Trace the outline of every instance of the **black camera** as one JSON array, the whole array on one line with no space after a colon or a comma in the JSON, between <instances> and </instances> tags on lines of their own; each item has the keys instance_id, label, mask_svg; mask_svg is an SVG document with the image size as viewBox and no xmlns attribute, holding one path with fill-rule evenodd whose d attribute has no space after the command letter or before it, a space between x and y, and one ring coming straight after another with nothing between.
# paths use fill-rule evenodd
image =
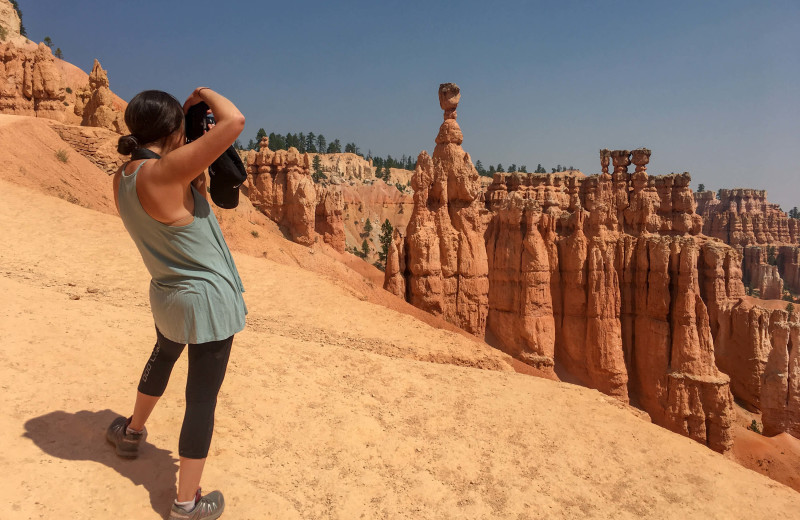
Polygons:
<instances>
[{"instance_id":1,"label":"black camera","mask_svg":"<svg viewBox=\"0 0 800 520\"><path fill-rule=\"evenodd\" d=\"M214 115L210 113L207 113L203 120L203 128L204 132L208 131L210 129L210 125L215 125L216 123Z\"/></svg>"}]
</instances>

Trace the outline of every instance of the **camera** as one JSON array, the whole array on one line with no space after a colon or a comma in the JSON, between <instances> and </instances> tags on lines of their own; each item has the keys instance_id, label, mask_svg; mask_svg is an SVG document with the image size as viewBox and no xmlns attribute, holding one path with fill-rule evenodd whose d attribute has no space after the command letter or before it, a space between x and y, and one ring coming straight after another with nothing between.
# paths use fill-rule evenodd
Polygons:
<instances>
[{"instance_id":1,"label":"camera","mask_svg":"<svg viewBox=\"0 0 800 520\"><path fill-rule=\"evenodd\" d=\"M215 118L213 114L209 113L204 117L203 122L203 128L204 132L208 131L210 129L210 125L215 125L216 123Z\"/></svg>"}]
</instances>

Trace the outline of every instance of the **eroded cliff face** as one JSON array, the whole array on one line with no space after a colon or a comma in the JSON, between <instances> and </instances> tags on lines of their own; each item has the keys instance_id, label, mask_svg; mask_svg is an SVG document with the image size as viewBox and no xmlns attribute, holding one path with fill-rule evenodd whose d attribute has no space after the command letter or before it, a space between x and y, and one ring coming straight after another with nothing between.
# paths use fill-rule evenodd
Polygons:
<instances>
[{"instance_id":1,"label":"eroded cliff face","mask_svg":"<svg viewBox=\"0 0 800 520\"><path fill-rule=\"evenodd\" d=\"M694 211L688 174L648 177L645 167L650 151L637 149L632 155L638 171L628 175L629 152L613 152L617 171L583 178L530 174L497 175L487 193L487 204L492 213L487 234L490 288L488 329L502 342L502 349L541 368L550 365L562 376L644 408L655 423L688 436L720 452L731 447L732 398L728 377L717 369L707 307L701 296L698 264L707 240L699 234L702 223Z\"/></svg>"},{"instance_id":2,"label":"eroded cliff face","mask_svg":"<svg viewBox=\"0 0 800 520\"><path fill-rule=\"evenodd\" d=\"M41 117L61 121L65 121L65 108L64 101L66 94L63 80L50 49L41 42L34 51L19 47L10 41L5 43L0 43L0 113Z\"/></svg>"},{"instance_id":3,"label":"eroded cliff face","mask_svg":"<svg viewBox=\"0 0 800 520\"><path fill-rule=\"evenodd\" d=\"M260 151L250 150L245 157L248 176L248 196L255 207L283 228L291 240L304 245L311 245L316 239L318 233L322 236L323 240L341 252L344 248L344 234L342 222L342 202L341 193L334 193L337 188L316 188L310 174L310 158L308 154L300 154L296 148L285 150L271 151L268 147L268 138L263 138L260 144Z\"/></svg>"}]
</instances>

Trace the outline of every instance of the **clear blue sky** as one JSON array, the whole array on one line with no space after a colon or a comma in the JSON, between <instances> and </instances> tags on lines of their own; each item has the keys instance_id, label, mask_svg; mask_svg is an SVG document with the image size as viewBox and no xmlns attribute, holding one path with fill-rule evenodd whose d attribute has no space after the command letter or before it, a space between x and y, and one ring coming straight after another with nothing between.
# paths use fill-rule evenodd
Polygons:
<instances>
[{"instance_id":1,"label":"clear blue sky","mask_svg":"<svg viewBox=\"0 0 800 520\"><path fill-rule=\"evenodd\" d=\"M767 188L770 199L787 209L800 203L800 1L557 1L539 2L405 1L321 2L213 1L175 2L171 1L19 0L29 37L38 41L49 35L69 61L88 71L96 57L108 71L112 90L127 100L140 90L155 88L169 91L182 100L195 86L208 85L232 99L247 117L245 143L261 126L268 132L309 132L357 143L364 153L398 156L432 150L441 115L436 90L441 82L456 82L463 90L458 118L465 135L464 149L485 164L567 165L595 174L599 171L598 148L652 148L650 174L691 171L694 186Z\"/></svg>"}]
</instances>

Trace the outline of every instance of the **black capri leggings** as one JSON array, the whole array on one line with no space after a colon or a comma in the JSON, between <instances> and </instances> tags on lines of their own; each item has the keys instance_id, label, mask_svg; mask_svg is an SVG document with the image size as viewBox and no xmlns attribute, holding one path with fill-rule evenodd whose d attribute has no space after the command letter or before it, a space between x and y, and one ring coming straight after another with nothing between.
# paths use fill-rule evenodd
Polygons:
<instances>
[{"instance_id":1,"label":"black capri leggings","mask_svg":"<svg viewBox=\"0 0 800 520\"><path fill-rule=\"evenodd\" d=\"M179 455L184 458L203 459L207 456L213 432L215 411L218 393L225 375L233 339L232 337L222 340L199 344L189 344L189 361L186 391L186 408L179 441ZM153 351L144 369L138 388L139 392L147 395L161 397L166 388L173 366L186 346L167 339L156 328L157 340Z\"/></svg>"}]
</instances>

